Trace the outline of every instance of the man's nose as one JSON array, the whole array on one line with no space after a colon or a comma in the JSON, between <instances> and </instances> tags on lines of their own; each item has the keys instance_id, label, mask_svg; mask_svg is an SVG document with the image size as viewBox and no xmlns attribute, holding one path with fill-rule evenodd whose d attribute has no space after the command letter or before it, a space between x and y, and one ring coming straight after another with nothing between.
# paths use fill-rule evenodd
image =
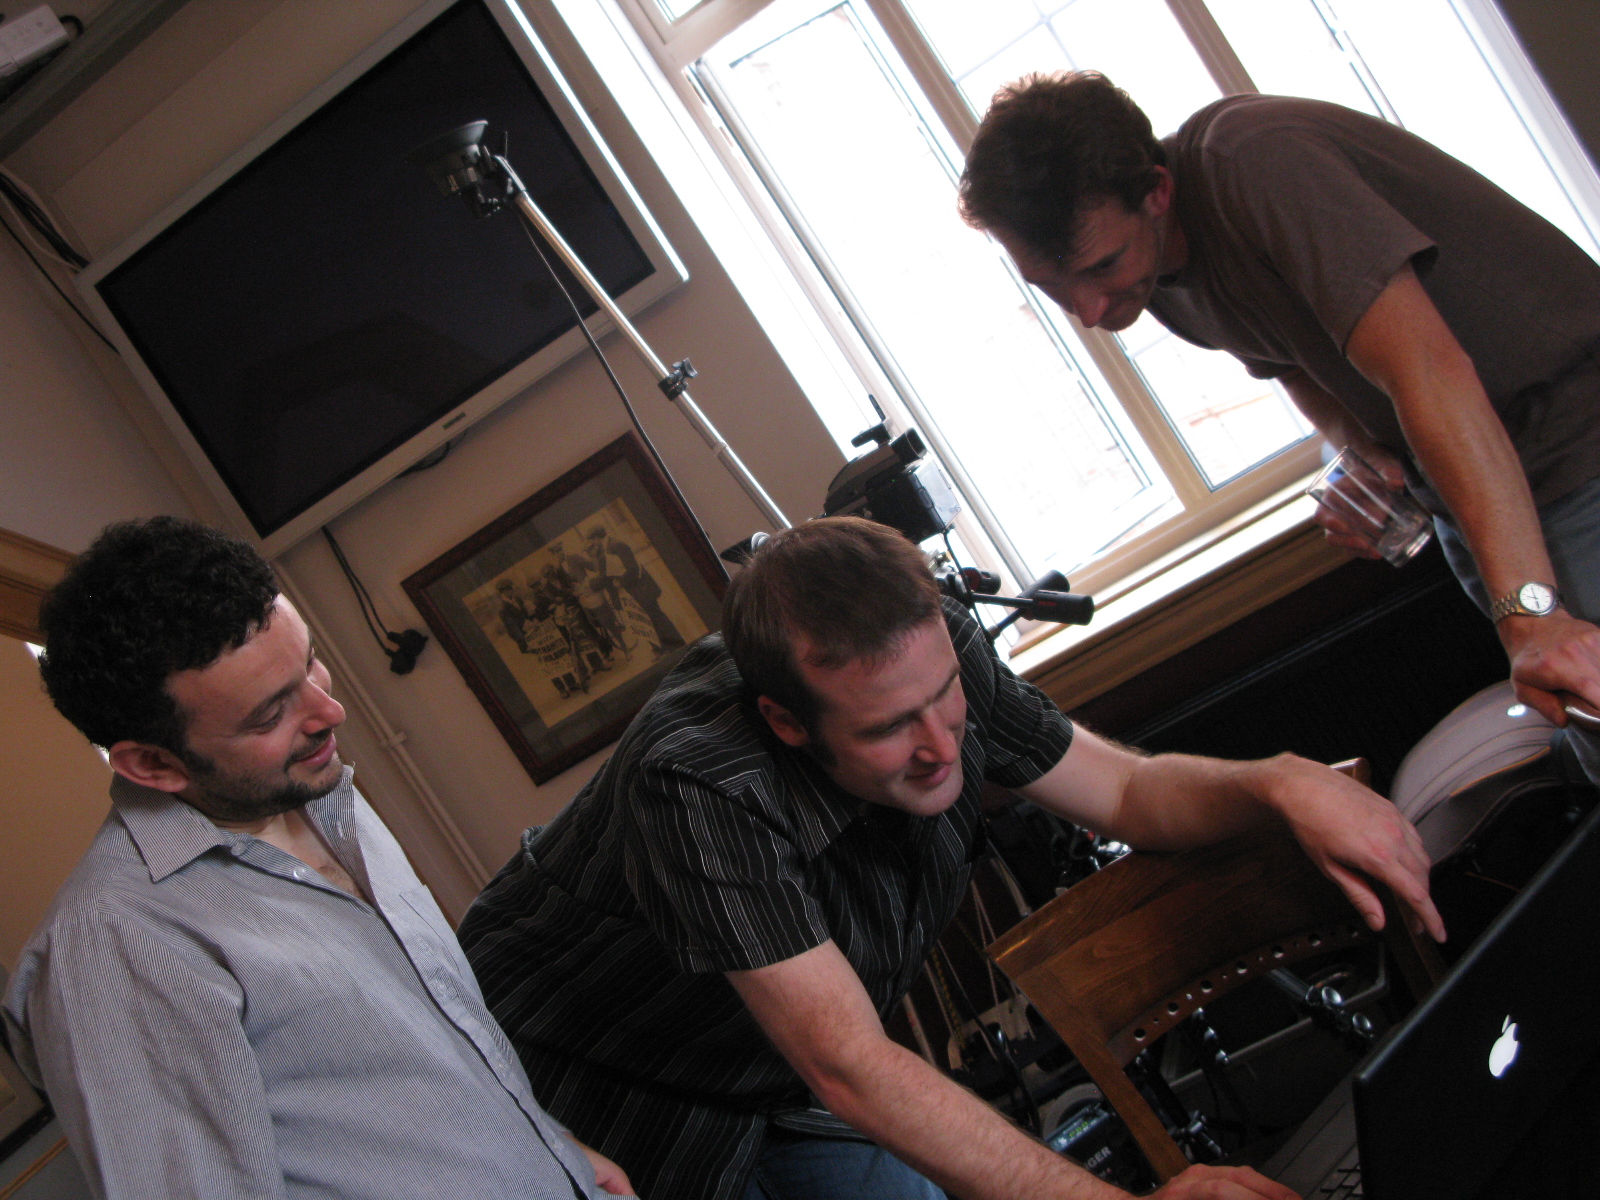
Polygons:
<instances>
[{"instance_id":1,"label":"man's nose","mask_svg":"<svg viewBox=\"0 0 1600 1200\"><path fill-rule=\"evenodd\" d=\"M325 728L337 727L344 722L346 714L342 705L327 692L313 684L316 695L307 724L312 727L310 732L319 732Z\"/></svg>"},{"instance_id":2,"label":"man's nose","mask_svg":"<svg viewBox=\"0 0 1600 1200\"><path fill-rule=\"evenodd\" d=\"M1071 290L1068 294L1068 310L1087 328L1094 328L1104 316L1110 305L1109 297L1100 289L1091 287L1080 287Z\"/></svg>"},{"instance_id":3,"label":"man's nose","mask_svg":"<svg viewBox=\"0 0 1600 1200\"><path fill-rule=\"evenodd\" d=\"M922 761L942 763L954 761L959 751L959 744L954 732L933 713L923 715L918 724L919 738L914 754Z\"/></svg>"}]
</instances>

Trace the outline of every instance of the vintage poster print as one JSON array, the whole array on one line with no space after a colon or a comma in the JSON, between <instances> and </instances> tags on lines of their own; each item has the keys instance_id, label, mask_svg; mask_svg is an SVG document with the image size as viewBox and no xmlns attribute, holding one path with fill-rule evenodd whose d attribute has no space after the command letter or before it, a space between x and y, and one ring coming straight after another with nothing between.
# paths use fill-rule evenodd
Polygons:
<instances>
[{"instance_id":1,"label":"vintage poster print","mask_svg":"<svg viewBox=\"0 0 1600 1200\"><path fill-rule=\"evenodd\" d=\"M618 497L464 596L466 606L546 725L550 727L652 667L661 657L703 636L709 630L624 500Z\"/></svg>"}]
</instances>

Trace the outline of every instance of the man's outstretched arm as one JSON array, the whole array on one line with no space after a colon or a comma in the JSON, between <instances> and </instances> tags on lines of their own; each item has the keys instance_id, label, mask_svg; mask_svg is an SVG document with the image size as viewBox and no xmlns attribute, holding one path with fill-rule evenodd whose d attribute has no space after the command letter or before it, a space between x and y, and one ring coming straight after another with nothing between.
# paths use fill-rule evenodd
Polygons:
<instances>
[{"instance_id":1,"label":"man's outstretched arm","mask_svg":"<svg viewBox=\"0 0 1600 1200\"><path fill-rule=\"evenodd\" d=\"M1146 757L1078 728L1062 761L1020 793L1065 818L1140 849L1166 851L1205 845L1280 821L1291 831L1317 866L1339 886L1374 930L1384 925L1382 902L1368 881L1384 882L1437 940L1444 941L1444 925L1428 894L1429 859L1415 830L1390 802L1331 768L1284 753L1268 760L1237 762L1175 754Z\"/></svg>"},{"instance_id":2,"label":"man's outstretched arm","mask_svg":"<svg viewBox=\"0 0 1600 1200\"><path fill-rule=\"evenodd\" d=\"M1554 585L1555 577L1522 464L1469 359L1408 264L1398 272L1357 323L1345 347L1349 360L1392 399L1410 448L1458 522L1491 599L1508 595L1530 580ZM1498 622L1497 630L1508 655L1519 698L1559 725L1567 723L1557 692L1569 692L1600 708L1600 628L1560 611L1545 617L1515 615Z\"/></svg>"},{"instance_id":3,"label":"man's outstretched arm","mask_svg":"<svg viewBox=\"0 0 1600 1200\"><path fill-rule=\"evenodd\" d=\"M961 1200L1105 1200L1127 1196L1022 1133L981 1100L886 1036L868 995L843 954L830 940L789 960L727 976L772 1042L829 1110ZM1192 1167L1154 1194L1162 1200L1295 1200L1292 1191L1243 1168Z\"/></svg>"}]
</instances>

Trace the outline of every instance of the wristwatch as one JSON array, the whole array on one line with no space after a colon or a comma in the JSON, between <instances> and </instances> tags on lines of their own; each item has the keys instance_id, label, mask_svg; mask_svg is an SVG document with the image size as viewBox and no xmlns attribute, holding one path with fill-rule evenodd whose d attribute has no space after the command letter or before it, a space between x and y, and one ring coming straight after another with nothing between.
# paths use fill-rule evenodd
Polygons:
<instances>
[{"instance_id":1,"label":"wristwatch","mask_svg":"<svg viewBox=\"0 0 1600 1200\"><path fill-rule=\"evenodd\" d=\"M1559 604L1556 588L1540 582L1527 582L1514 592L1496 599L1490 606L1490 618L1497 623L1510 615L1549 616Z\"/></svg>"}]
</instances>

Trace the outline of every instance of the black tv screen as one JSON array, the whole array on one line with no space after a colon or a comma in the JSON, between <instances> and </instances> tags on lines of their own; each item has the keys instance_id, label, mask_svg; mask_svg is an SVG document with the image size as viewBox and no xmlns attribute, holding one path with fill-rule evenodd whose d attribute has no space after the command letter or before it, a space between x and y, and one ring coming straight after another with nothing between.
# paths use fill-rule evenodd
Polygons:
<instances>
[{"instance_id":1,"label":"black tv screen","mask_svg":"<svg viewBox=\"0 0 1600 1200\"><path fill-rule=\"evenodd\" d=\"M460 199L445 198L406 155L420 144L469 121L488 120L493 142L508 134L509 159L542 209L614 298L646 279L656 268L483 0L462 0L423 27L101 278L96 291L261 538L265 538L572 328L575 319L511 211L478 221ZM587 317L596 306L569 275L564 280Z\"/></svg>"}]
</instances>

